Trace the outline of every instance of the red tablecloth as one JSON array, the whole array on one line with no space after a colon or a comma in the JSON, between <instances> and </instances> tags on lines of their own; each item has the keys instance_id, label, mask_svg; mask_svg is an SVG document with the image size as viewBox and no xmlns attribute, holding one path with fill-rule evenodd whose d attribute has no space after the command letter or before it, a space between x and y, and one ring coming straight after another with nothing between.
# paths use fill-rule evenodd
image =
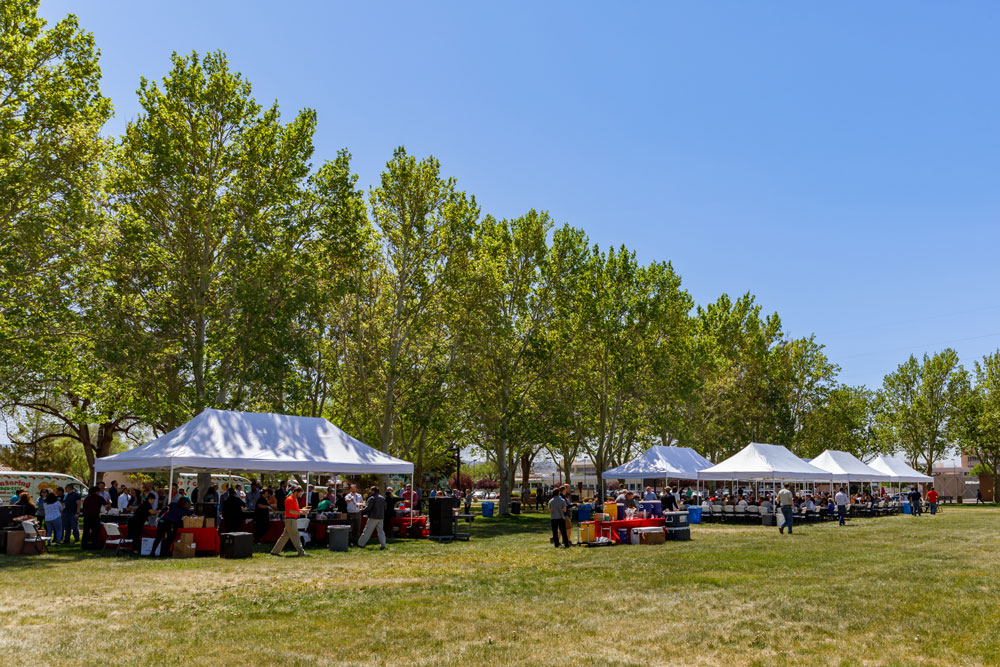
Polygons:
<instances>
[{"instance_id":1,"label":"red tablecloth","mask_svg":"<svg viewBox=\"0 0 1000 667\"><path fill-rule=\"evenodd\" d=\"M652 517L654 518L617 520L608 522L594 521L596 531L598 536L605 534L603 531L610 529L610 537L612 541L621 543L618 530L623 529L629 530L638 527L665 527L665 519L661 517Z\"/></svg>"},{"instance_id":2,"label":"red tablecloth","mask_svg":"<svg viewBox=\"0 0 1000 667\"><path fill-rule=\"evenodd\" d=\"M193 542L197 545L196 552L200 554L205 553L216 555L220 554L220 541L219 534L216 528L181 528L176 532L181 533L193 533ZM143 526L143 532L142 537L156 538L156 528L153 526ZM127 524L120 524L119 528L123 538L128 538L128 528ZM101 526L101 542L108 540L103 524Z\"/></svg>"}]
</instances>

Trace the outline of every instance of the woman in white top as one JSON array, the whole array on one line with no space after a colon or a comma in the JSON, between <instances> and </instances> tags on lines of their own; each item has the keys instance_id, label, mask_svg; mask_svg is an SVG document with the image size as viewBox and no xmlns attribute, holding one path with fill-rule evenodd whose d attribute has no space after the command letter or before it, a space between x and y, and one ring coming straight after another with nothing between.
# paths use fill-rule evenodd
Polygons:
<instances>
[{"instance_id":1,"label":"woman in white top","mask_svg":"<svg viewBox=\"0 0 1000 667\"><path fill-rule=\"evenodd\" d=\"M131 498L131 494L127 491L122 491L119 495L117 502L117 506L120 512L125 512L129 505Z\"/></svg>"},{"instance_id":2,"label":"woman in white top","mask_svg":"<svg viewBox=\"0 0 1000 667\"><path fill-rule=\"evenodd\" d=\"M46 531L48 536L52 537L53 543L58 543L62 541L62 513L64 505L55 493L49 493L46 497L44 507L44 515Z\"/></svg>"}]
</instances>

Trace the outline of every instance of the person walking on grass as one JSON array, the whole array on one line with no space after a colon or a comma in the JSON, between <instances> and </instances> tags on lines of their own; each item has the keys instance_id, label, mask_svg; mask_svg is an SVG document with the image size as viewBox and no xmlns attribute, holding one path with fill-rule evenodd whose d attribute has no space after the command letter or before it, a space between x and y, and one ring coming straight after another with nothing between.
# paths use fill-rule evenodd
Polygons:
<instances>
[{"instance_id":1,"label":"person walking on grass","mask_svg":"<svg viewBox=\"0 0 1000 667\"><path fill-rule=\"evenodd\" d=\"M848 497L842 486L835 496L835 501L839 523L840 526L846 526L846 513L848 501Z\"/></svg>"},{"instance_id":2,"label":"person walking on grass","mask_svg":"<svg viewBox=\"0 0 1000 667\"><path fill-rule=\"evenodd\" d=\"M926 495L927 500L931 516L932 515L936 515L939 497L939 495L933 487L932 485Z\"/></svg>"},{"instance_id":3,"label":"person walking on grass","mask_svg":"<svg viewBox=\"0 0 1000 667\"><path fill-rule=\"evenodd\" d=\"M555 547L559 548L559 536L561 535L565 549L571 546L566 525L566 511L568 507L567 502L561 493L554 493L549 503L550 516L552 532L552 536L551 540Z\"/></svg>"},{"instance_id":4,"label":"person walking on grass","mask_svg":"<svg viewBox=\"0 0 1000 667\"><path fill-rule=\"evenodd\" d=\"M281 536L270 553L274 556L280 556L283 548L290 541L297 551L299 556L309 556L303 549L298 532L297 521L300 516L307 515L311 508L307 506L300 508L298 500L302 493L301 487L293 486L284 500L284 530Z\"/></svg>"},{"instance_id":5,"label":"person walking on grass","mask_svg":"<svg viewBox=\"0 0 1000 667\"><path fill-rule=\"evenodd\" d=\"M51 537L53 544L58 544L62 542L62 518L63 504L55 493L50 493L45 497L44 506L44 518L47 535Z\"/></svg>"},{"instance_id":6,"label":"person walking on grass","mask_svg":"<svg viewBox=\"0 0 1000 667\"><path fill-rule=\"evenodd\" d=\"M386 550L386 540L383 525L386 504L384 497L380 495L377 486L372 486L370 490L370 494L363 512L367 518L367 522L364 530L358 542L358 546L362 548L366 545L373 532L377 532L380 544L380 550Z\"/></svg>"},{"instance_id":7,"label":"person walking on grass","mask_svg":"<svg viewBox=\"0 0 1000 667\"><path fill-rule=\"evenodd\" d=\"M793 522L793 506L794 498L790 488L790 484L785 484L783 488L777 494L780 510L783 516L784 521L779 528L779 532L783 534L786 526L789 534L792 534Z\"/></svg>"},{"instance_id":8,"label":"person walking on grass","mask_svg":"<svg viewBox=\"0 0 1000 667\"><path fill-rule=\"evenodd\" d=\"M974 504L978 504L982 503L985 504L983 499L981 490L977 489L976 499L976 503Z\"/></svg>"}]
</instances>

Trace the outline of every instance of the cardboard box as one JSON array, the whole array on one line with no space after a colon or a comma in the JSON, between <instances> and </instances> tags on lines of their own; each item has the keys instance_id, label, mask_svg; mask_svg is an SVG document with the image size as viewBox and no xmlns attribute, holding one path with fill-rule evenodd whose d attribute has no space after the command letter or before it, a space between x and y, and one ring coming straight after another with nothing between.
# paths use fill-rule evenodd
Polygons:
<instances>
[{"instance_id":1,"label":"cardboard box","mask_svg":"<svg viewBox=\"0 0 1000 667\"><path fill-rule=\"evenodd\" d=\"M7 549L6 553L9 555L18 555L22 553L26 534L18 529L13 531L8 531L7 540Z\"/></svg>"},{"instance_id":2,"label":"cardboard box","mask_svg":"<svg viewBox=\"0 0 1000 667\"><path fill-rule=\"evenodd\" d=\"M198 528L202 527L204 521L203 517L195 516L187 516L182 518L182 527L187 528Z\"/></svg>"},{"instance_id":3,"label":"cardboard box","mask_svg":"<svg viewBox=\"0 0 1000 667\"><path fill-rule=\"evenodd\" d=\"M196 544L191 542L184 543L179 541L180 542L175 543L173 549L172 554L174 558L193 558L196 554Z\"/></svg>"},{"instance_id":4,"label":"cardboard box","mask_svg":"<svg viewBox=\"0 0 1000 667\"><path fill-rule=\"evenodd\" d=\"M657 545L665 543L665 533L661 530L654 532L646 532L640 533L640 545Z\"/></svg>"},{"instance_id":5,"label":"cardboard box","mask_svg":"<svg viewBox=\"0 0 1000 667\"><path fill-rule=\"evenodd\" d=\"M216 521L214 517L207 517L204 519L204 523L203 527L208 528L212 528L216 527Z\"/></svg>"},{"instance_id":6,"label":"cardboard box","mask_svg":"<svg viewBox=\"0 0 1000 667\"><path fill-rule=\"evenodd\" d=\"M178 533L177 542L185 545L193 543L194 539L194 535L191 533Z\"/></svg>"}]
</instances>

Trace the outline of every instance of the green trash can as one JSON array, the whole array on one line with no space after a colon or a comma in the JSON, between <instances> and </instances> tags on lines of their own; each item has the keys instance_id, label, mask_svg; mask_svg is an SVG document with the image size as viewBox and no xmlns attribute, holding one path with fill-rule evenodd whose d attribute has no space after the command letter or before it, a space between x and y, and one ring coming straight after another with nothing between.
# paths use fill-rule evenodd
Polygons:
<instances>
[{"instance_id":1,"label":"green trash can","mask_svg":"<svg viewBox=\"0 0 1000 667\"><path fill-rule=\"evenodd\" d=\"M351 527L347 525L329 525L328 530L329 549L332 551L338 551L347 552L349 549L349 540L351 532Z\"/></svg>"}]
</instances>

